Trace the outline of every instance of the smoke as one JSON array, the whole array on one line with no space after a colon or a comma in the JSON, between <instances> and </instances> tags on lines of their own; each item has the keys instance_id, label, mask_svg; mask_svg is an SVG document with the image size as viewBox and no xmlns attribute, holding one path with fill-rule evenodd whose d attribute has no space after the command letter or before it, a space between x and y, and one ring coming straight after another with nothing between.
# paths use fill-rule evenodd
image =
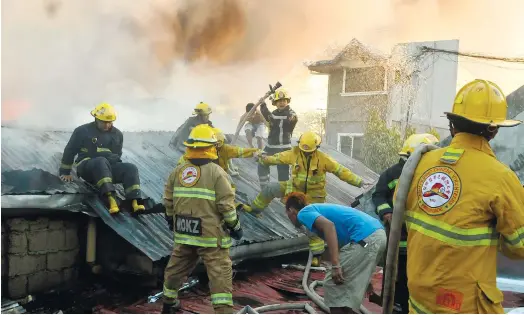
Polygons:
<instances>
[{"instance_id":1,"label":"smoke","mask_svg":"<svg viewBox=\"0 0 524 315\"><path fill-rule=\"evenodd\" d=\"M518 40L524 23L518 16L524 6L518 1L505 1L502 12L500 2L446 1L381 0L367 1L332 0L324 4L316 0L260 1L236 0L89 0L41 0L29 1L3 0L2 5L2 122L35 128L70 129L91 119L89 112L97 103L106 102L114 104L119 114L117 126L125 130L175 129L190 115L195 104L203 100L213 106L212 120L227 132L233 132L246 103L257 99L267 91L268 85L280 80L293 96L293 107L298 111L319 106L311 103L315 93L326 94L324 88L301 95L309 74L302 61L332 57L325 51L328 46L347 44L354 36L365 43L378 47L387 53L394 43L416 40L461 39L461 49L504 55L524 54L524 43Z\"/></svg>"}]
</instances>

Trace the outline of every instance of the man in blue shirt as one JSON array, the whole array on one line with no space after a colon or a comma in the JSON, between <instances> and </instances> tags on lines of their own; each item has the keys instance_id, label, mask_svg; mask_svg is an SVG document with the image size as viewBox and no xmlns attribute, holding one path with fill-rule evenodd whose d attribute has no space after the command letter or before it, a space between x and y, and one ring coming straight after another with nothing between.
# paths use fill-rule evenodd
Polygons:
<instances>
[{"instance_id":1,"label":"man in blue shirt","mask_svg":"<svg viewBox=\"0 0 524 315\"><path fill-rule=\"evenodd\" d=\"M310 231L314 232L326 241L332 266L326 274L324 285L324 298L326 306L330 308L330 313L352 313L358 310L366 292L369 283L378 263L381 259L386 249L386 236L383 226L380 221L361 211L345 206L334 204L307 204L306 197L303 193L293 192L287 196L286 205L286 213L294 225L298 227L304 226Z\"/></svg>"}]
</instances>

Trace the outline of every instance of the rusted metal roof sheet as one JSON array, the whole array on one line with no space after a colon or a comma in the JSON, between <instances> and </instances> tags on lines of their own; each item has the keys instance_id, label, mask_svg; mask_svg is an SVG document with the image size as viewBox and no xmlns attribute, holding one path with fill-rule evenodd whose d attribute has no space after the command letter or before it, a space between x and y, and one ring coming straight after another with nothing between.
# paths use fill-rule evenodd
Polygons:
<instances>
[{"instance_id":1,"label":"rusted metal roof sheet","mask_svg":"<svg viewBox=\"0 0 524 315\"><path fill-rule=\"evenodd\" d=\"M70 136L70 132L28 130L2 127L2 185L16 187L16 194L70 194L85 193L88 188L78 180L71 184L59 182L56 176L63 149ZM139 169L142 191L147 196L160 203L165 182L169 174L175 166L182 153L168 147L173 132L155 132L124 132L125 143L122 157L124 161L134 163ZM232 250L239 260L245 255L259 255L274 251L283 254L307 248L303 233L297 230L287 218L282 204L275 200L266 210L261 220L241 213L240 217L244 230L244 238L240 243L236 242L234 246L257 244L274 242L265 246L260 245L250 248ZM105 207L98 199L89 197L86 201L106 224L149 257L155 261L170 254L173 242L172 237L167 225L161 214L145 214L135 218L123 211L116 216L109 216ZM251 202L259 191L256 162L251 159L237 159L233 162L238 167L240 176L233 178L237 188L237 199L242 202ZM343 204L350 204L363 191L342 182L329 173L328 178L328 202ZM376 181L377 175L362 164L328 147L322 147L323 150L369 182ZM28 186L23 170L34 172L33 168L41 170L35 172L42 178ZM1 192L4 196L15 192L10 188ZM236 144L247 147L247 143L242 139ZM276 181L276 171L272 169L272 180ZM256 248L261 252L253 252L252 248Z\"/></svg>"}]
</instances>

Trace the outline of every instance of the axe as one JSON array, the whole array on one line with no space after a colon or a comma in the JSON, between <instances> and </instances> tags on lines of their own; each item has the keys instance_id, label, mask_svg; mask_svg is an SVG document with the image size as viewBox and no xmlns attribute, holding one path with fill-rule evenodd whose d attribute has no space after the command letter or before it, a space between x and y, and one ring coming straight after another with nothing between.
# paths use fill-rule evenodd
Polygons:
<instances>
[{"instance_id":1,"label":"axe","mask_svg":"<svg viewBox=\"0 0 524 315\"><path fill-rule=\"evenodd\" d=\"M265 100L267 98L272 94L274 93L276 89L280 88L282 85L278 80L274 86L269 85L269 91L265 93L265 95L261 98L259 100L248 113L239 123L236 130L235 134L231 142L231 145L235 143L238 137L239 133L249 116L254 113L258 106L262 104Z\"/></svg>"}]
</instances>

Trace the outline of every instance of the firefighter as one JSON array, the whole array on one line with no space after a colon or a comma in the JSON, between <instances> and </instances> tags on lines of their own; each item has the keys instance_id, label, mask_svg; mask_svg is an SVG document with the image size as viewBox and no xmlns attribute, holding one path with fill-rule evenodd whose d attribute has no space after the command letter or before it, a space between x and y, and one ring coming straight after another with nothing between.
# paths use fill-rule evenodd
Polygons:
<instances>
[{"instance_id":1,"label":"firefighter","mask_svg":"<svg viewBox=\"0 0 524 315\"><path fill-rule=\"evenodd\" d=\"M112 106L106 103L102 103L90 112L95 119L93 122L77 127L74 131L64 150L59 173L61 179L68 182L72 181L71 171L74 163L79 177L92 184L98 188L101 195L107 197L110 214L116 214L120 211L115 194L114 183L123 183L126 198L133 201L131 203L133 212L138 212L146 209L137 202L141 198L140 183L138 169L134 164L122 162L123 135L121 131L112 125L116 118L116 111Z\"/></svg>"},{"instance_id":2,"label":"firefighter","mask_svg":"<svg viewBox=\"0 0 524 315\"><path fill-rule=\"evenodd\" d=\"M292 147L291 140L293 132L298 120L296 114L289 105L291 99L286 91L282 88L276 90L272 99L272 104L278 108L272 112L269 111L265 103L261 103L261 112L264 117L269 123L269 132L267 144L263 151L269 154L273 154L289 150ZM268 165L258 165L258 174L261 188L263 189L270 182L270 169ZM278 174L278 181L283 182L289 180L289 165L285 164L281 164L277 166Z\"/></svg>"},{"instance_id":3,"label":"firefighter","mask_svg":"<svg viewBox=\"0 0 524 315\"><path fill-rule=\"evenodd\" d=\"M407 138L400 152L399 151L400 159L398 163L385 170L380 176L372 196L372 200L375 206L377 214L386 227L386 233L389 234L389 227L393 210L393 194L404 165L406 161L415 148L422 143L431 144L437 144L439 140L431 134L414 134ZM397 271L397 279L395 293L395 313L408 313L409 309L408 303L409 295L407 284L406 266L407 260L406 242L407 238L407 232L404 224L402 231L398 262Z\"/></svg>"},{"instance_id":4,"label":"firefighter","mask_svg":"<svg viewBox=\"0 0 524 315\"><path fill-rule=\"evenodd\" d=\"M262 212L274 198L280 198L294 191L302 192L308 196L310 203L324 203L327 195L325 188L326 182L326 173L331 173L353 186L362 187L363 182L361 178L353 173L348 169L337 162L325 153L318 151L321 143L321 138L315 132L309 131L301 135L297 145L290 150L279 153L272 156L261 156L259 162L265 165L291 165L292 171L291 179L286 182L278 182L267 185L257 196L251 205L247 205L243 206L243 210L260 218ZM310 249L314 256L312 265L316 266L320 265L320 256L324 251L324 242L317 235L309 234Z\"/></svg>"},{"instance_id":5,"label":"firefighter","mask_svg":"<svg viewBox=\"0 0 524 315\"><path fill-rule=\"evenodd\" d=\"M184 147L183 143L188 137L192 129L198 125L203 124L207 124L213 128L213 125L209 118L212 111L211 107L207 103L200 102L195 108L193 112L193 116L189 117L182 126L180 126L175 134L172 138L170 142L170 147L184 152Z\"/></svg>"},{"instance_id":6,"label":"firefighter","mask_svg":"<svg viewBox=\"0 0 524 315\"><path fill-rule=\"evenodd\" d=\"M478 79L466 84L456 95L452 111L446 113L453 139L448 147L433 150L424 154L416 164L405 165L404 172L414 171L412 182L399 180L398 187L410 187L405 204L408 238L408 280L410 313L505 313L502 307L503 295L496 285L497 267L497 249L512 259L524 259L524 190L517 176L506 166L498 161L489 143L497 134L498 128L517 126L521 121L506 119L507 103L502 90L493 82Z\"/></svg>"},{"instance_id":7,"label":"firefighter","mask_svg":"<svg viewBox=\"0 0 524 315\"><path fill-rule=\"evenodd\" d=\"M164 195L164 205L166 209L166 218L171 230L174 230L174 249L165 271L163 295L163 308L162 313L174 313L181 307L178 298L178 290L196 265L199 257L203 260L207 270L211 294L212 305L216 313L233 313L232 286L232 262L229 255L229 249L232 244L231 237L239 241L243 234L235 208L234 199L234 194L225 171L212 161L218 158L216 148L217 139L212 128L206 125L199 125L193 129L187 141L185 141L187 161L176 167L167 180Z\"/></svg>"}]
</instances>

